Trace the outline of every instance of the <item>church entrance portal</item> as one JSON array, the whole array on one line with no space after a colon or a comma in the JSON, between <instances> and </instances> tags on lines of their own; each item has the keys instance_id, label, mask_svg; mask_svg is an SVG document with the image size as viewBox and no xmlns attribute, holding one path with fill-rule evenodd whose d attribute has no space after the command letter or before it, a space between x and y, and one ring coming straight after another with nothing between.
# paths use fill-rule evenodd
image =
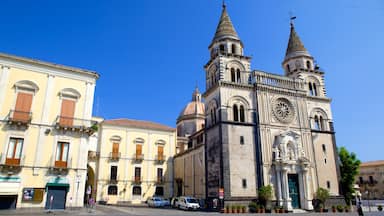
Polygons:
<instances>
[{"instance_id":1,"label":"church entrance portal","mask_svg":"<svg viewBox=\"0 0 384 216\"><path fill-rule=\"evenodd\" d=\"M295 208L300 208L300 199L299 186L298 175L296 174L288 174L288 178L289 194L290 199L291 197L292 203L292 208L297 209Z\"/></svg>"}]
</instances>

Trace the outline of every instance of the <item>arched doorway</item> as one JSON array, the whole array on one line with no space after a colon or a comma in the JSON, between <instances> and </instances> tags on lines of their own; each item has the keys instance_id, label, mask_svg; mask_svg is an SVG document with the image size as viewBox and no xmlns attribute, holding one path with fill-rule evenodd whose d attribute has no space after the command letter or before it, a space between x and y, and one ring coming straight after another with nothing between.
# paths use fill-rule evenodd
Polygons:
<instances>
[{"instance_id":1,"label":"arched doorway","mask_svg":"<svg viewBox=\"0 0 384 216\"><path fill-rule=\"evenodd\" d=\"M96 195L96 189L95 174L94 170L91 166L87 165L87 176L85 184L84 199L84 204L87 204L89 200L92 197L95 201Z\"/></svg>"}]
</instances>

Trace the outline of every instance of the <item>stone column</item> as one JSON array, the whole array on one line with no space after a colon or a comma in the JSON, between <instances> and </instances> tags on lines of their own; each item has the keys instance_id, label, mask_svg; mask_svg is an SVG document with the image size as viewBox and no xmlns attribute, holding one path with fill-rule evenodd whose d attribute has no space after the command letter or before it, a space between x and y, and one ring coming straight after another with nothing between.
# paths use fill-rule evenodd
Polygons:
<instances>
[{"instance_id":1,"label":"stone column","mask_svg":"<svg viewBox=\"0 0 384 216\"><path fill-rule=\"evenodd\" d=\"M276 170L277 184L277 204L280 206L282 206L282 196L281 191L282 193L281 188L282 183L281 180L281 168L280 166L276 166Z\"/></svg>"},{"instance_id":2,"label":"stone column","mask_svg":"<svg viewBox=\"0 0 384 216\"><path fill-rule=\"evenodd\" d=\"M289 196L289 192L288 177L288 168L284 167L283 170L282 174L283 176L284 190L283 188L284 200L284 207L288 210L292 210L291 199Z\"/></svg>"},{"instance_id":3,"label":"stone column","mask_svg":"<svg viewBox=\"0 0 384 216\"><path fill-rule=\"evenodd\" d=\"M306 208L308 210L313 210L313 208L312 201L308 198L310 198L310 194L308 178L308 168L304 168L302 173L303 179L304 192L305 200L304 208Z\"/></svg>"}]
</instances>

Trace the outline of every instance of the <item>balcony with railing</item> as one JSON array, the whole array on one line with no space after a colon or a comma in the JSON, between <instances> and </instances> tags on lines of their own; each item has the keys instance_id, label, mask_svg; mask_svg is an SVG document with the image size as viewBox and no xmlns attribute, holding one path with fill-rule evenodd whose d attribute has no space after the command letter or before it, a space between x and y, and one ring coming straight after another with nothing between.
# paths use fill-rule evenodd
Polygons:
<instances>
[{"instance_id":1,"label":"balcony with railing","mask_svg":"<svg viewBox=\"0 0 384 216\"><path fill-rule=\"evenodd\" d=\"M133 176L133 184L141 184L142 180L142 177L140 176Z\"/></svg>"},{"instance_id":2,"label":"balcony with railing","mask_svg":"<svg viewBox=\"0 0 384 216\"><path fill-rule=\"evenodd\" d=\"M111 176L108 182L108 184L117 184L118 182L118 177L116 176Z\"/></svg>"},{"instance_id":3,"label":"balcony with railing","mask_svg":"<svg viewBox=\"0 0 384 216\"><path fill-rule=\"evenodd\" d=\"M14 174L20 172L25 160L25 155L23 155L19 158L9 158L5 156L7 155L0 154L0 162L1 160L0 167L0 172L10 174ZM5 157L5 160L3 160L3 157Z\"/></svg>"},{"instance_id":4,"label":"balcony with railing","mask_svg":"<svg viewBox=\"0 0 384 216\"><path fill-rule=\"evenodd\" d=\"M259 85L270 87L280 88L292 90L300 90L305 91L304 86L304 82L300 80L298 80L283 76L273 74L269 74L264 72L258 71L254 71L253 74L253 78L255 83Z\"/></svg>"},{"instance_id":5,"label":"balcony with railing","mask_svg":"<svg viewBox=\"0 0 384 216\"><path fill-rule=\"evenodd\" d=\"M144 155L142 154L134 154L133 157L134 162L139 163L141 163L144 159Z\"/></svg>"},{"instance_id":6,"label":"balcony with railing","mask_svg":"<svg viewBox=\"0 0 384 216\"><path fill-rule=\"evenodd\" d=\"M161 154L160 155L156 155L155 158L155 162L159 164L160 164L164 163L165 159L165 156Z\"/></svg>"},{"instance_id":7,"label":"balcony with railing","mask_svg":"<svg viewBox=\"0 0 384 216\"><path fill-rule=\"evenodd\" d=\"M164 180L163 176L157 176L155 184L156 183L157 185L161 185L164 184Z\"/></svg>"},{"instance_id":8,"label":"balcony with railing","mask_svg":"<svg viewBox=\"0 0 384 216\"><path fill-rule=\"evenodd\" d=\"M112 161L118 161L121 157L121 152L110 152L109 155L109 160Z\"/></svg>"},{"instance_id":9,"label":"balcony with railing","mask_svg":"<svg viewBox=\"0 0 384 216\"><path fill-rule=\"evenodd\" d=\"M92 120L75 118L73 117L57 116L55 123L56 129L61 130L67 130L84 133L91 134L93 134L96 130L97 132L97 122Z\"/></svg>"},{"instance_id":10,"label":"balcony with railing","mask_svg":"<svg viewBox=\"0 0 384 216\"><path fill-rule=\"evenodd\" d=\"M28 112L15 110L10 110L9 114L8 115L8 124L22 125L27 126L30 124L32 117L32 112Z\"/></svg>"},{"instance_id":11,"label":"balcony with railing","mask_svg":"<svg viewBox=\"0 0 384 216\"><path fill-rule=\"evenodd\" d=\"M52 156L50 160L50 166L49 164L50 171L54 174L67 174L70 168L71 168L72 162L72 158L68 158L67 160L56 160L55 157Z\"/></svg>"}]
</instances>

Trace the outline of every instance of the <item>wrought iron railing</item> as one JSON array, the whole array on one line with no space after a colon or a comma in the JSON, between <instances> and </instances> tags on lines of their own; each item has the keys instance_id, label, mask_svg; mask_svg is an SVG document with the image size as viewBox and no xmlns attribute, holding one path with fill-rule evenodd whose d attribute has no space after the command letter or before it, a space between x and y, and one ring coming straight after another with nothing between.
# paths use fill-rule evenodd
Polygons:
<instances>
[{"instance_id":1,"label":"wrought iron railing","mask_svg":"<svg viewBox=\"0 0 384 216\"><path fill-rule=\"evenodd\" d=\"M10 110L9 116L8 118L10 122L16 122L25 124L29 124L31 122L32 116L32 112L28 112L16 110Z\"/></svg>"},{"instance_id":2,"label":"wrought iron railing","mask_svg":"<svg viewBox=\"0 0 384 216\"><path fill-rule=\"evenodd\" d=\"M121 152L110 152L109 157L110 160L119 160L121 156Z\"/></svg>"}]
</instances>

